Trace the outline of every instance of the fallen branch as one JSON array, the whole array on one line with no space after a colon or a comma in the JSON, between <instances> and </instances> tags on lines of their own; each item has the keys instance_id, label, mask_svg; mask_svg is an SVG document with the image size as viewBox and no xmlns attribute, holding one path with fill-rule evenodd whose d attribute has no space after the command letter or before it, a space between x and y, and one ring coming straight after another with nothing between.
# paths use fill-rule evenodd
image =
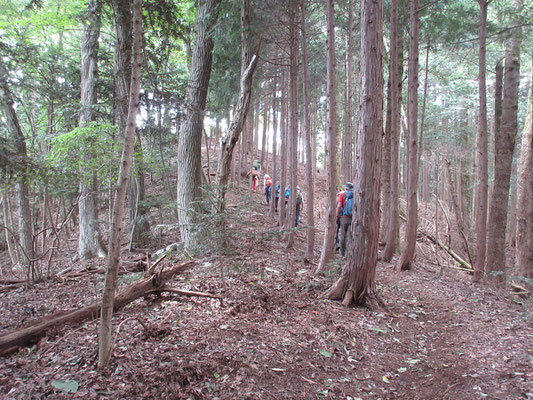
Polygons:
<instances>
[{"instance_id":1,"label":"fallen branch","mask_svg":"<svg viewBox=\"0 0 533 400\"><path fill-rule=\"evenodd\" d=\"M10 285L0 287L0 293L3 293L11 290L15 290L25 286L25 283L19 283L15 284L8 284Z\"/></svg>"},{"instance_id":2,"label":"fallen branch","mask_svg":"<svg viewBox=\"0 0 533 400\"><path fill-rule=\"evenodd\" d=\"M60 313L47 317L44 321L38 322L28 327L17 330L4 335L0 336L0 355L5 355L21 347L36 343L38 340L46 335L48 330L67 324L79 323L97 318L100 315L101 305L100 301L74 311L64 313ZM114 311L116 311L135 300L164 285L166 281L171 279L177 274L191 268L195 265L195 261L188 261L172 267L163 272L145 278L136 282L122 290L115 298Z\"/></svg>"},{"instance_id":3,"label":"fallen branch","mask_svg":"<svg viewBox=\"0 0 533 400\"><path fill-rule=\"evenodd\" d=\"M165 285L161 287L153 290L149 293L164 292L166 292L178 294L191 297L191 296L212 298L220 300L222 302L223 298L224 297L219 295L203 292L189 291L175 288Z\"/></svg>"},{"instance_id":4,"label":"fallen branch","mask_svg":"<svg viewBox=\"0 0 533 400\"><path fill-rule=\"evenodd\" d=\"M458 255L450 248L438 240L430 234L426 232L420 232L421 235L427 238L447 252L451 257L464 267L460 269L465 270L469 272L472 272L473 270L472 266Z\"/></svg>"}]
</instances>

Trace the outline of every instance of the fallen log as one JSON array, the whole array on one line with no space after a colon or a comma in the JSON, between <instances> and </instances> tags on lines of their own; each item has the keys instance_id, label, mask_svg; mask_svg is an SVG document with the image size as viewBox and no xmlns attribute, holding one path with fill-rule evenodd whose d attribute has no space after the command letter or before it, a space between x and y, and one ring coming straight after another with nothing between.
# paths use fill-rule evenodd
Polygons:
<instances>
[{"instance_id":1,"label":"fallen log","mask_svg":"<svg viewBox=\"0 0 533 400\"><path fill-rule=\"evenodd\" d=\"M0 336L0 356L4 355L16 350L20 347L30 345L38 342L40 338L44 337L50 329L67 324L79 323L97 318L100 314L101 304L99 301L75 311L59 313L48 317L43 321L37 322L30 326ZM195 265L195 261L187 261L136 282L125 288L116 296L114 304L114 312L137 299L164 285L169 280L179 273L191 268Z\"/></svg>"},{"instance_id":2,"label":"fallen log","mask_svg":"<svg viewBox=\"0 0 533 400\"><path fill-rule=\"evenodd\" d=\"M444 250L455 260L461 265L462 265L464 269L470 272L473 272L473 267L468 262L463 259L456 253L450 248L438 240L430 234L426 232L420 232L421 235L427 238L435 244L442 248Z\"/></svg>"}]
</instances>

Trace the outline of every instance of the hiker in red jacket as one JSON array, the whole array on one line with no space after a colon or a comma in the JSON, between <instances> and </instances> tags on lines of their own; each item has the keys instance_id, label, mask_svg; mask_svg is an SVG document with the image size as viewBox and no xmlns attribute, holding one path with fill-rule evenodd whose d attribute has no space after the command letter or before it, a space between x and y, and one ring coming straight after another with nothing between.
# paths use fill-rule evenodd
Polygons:
<instances>
[{"instance_id":1,"label":"hiker in red jacket","mask_svg":"<svg viewBox=\"0 0 533 400\"><path fill-rule=\"evenodd\" d=\"M259 173L256 167L252 167L254 168L246 175L249 176L251 175L252 180L251 181L251 190L254 192L256 192L258 180L259 180Z\"/></svg>"},{"instance_id":2,"label":"hiker in red jacket","mask_svg":"<svg viewBox=\"0 0 533 400\"><path fill-rule=\"evenodd\" d=\"M353 185L350 181L344 184L345 191L340 194L338 198L337 204L336 215L340 222L340 229L341 233L340 242L340 247L341 255L345 256L347 244L350 238L351 232L351 227L353 208L353 196L354 198L353 189Z\"/></svg>"}]
</instances>

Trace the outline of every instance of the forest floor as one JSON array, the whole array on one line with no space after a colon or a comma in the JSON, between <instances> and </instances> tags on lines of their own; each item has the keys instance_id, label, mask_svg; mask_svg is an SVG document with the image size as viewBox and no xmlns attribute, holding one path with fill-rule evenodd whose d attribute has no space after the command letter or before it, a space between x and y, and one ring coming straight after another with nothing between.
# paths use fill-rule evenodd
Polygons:
<instances>
[{"instance_id":1,"label":"forest floor","mask_svg":"<svg viewBox=\"0 0 533 400\"><path fill-rule=\"evenodd\" d=\"M239 217L227 225L233 233L231 252L222 258L198 257L196 267L176 277L172 286L223 295L223 301L207 298L188 298L173 294L152 295L137 300L117 313L114 324L119 327L110 366L102 373L96 369L97 321L55 329L36 345L0 359L0 398L13 399L52 398L183 399L533 399L533 302L480 284L472 284L467 273L435 265L419 256L412 271L398 272L392 264L379 263L377 270L377 292L388 308L382 312L372 312L363 308L345 308L339 302L326 300L323 294L339 275L343 260L338 254L325 276L314 276L315 265L304 263L305 229L297 231L295 248L287 249L260 193L247 193L231 198ZM76 278L50 280L34 286L1 293L0 335L56 312L72 310L95 301L103 280L102 274L84 274ZM81 270L89 265L103 267L105 261L73 262L74 241L58 260L57 269ZM121 285L127 285L143 274L123 275ZM218 261L223 263L226 288L224 292ZM170 233L162 238L163 247L174 239ZM167 265L178 261L169 257ZM125 251L123 257L135 258Z\"/></svg>"}]
</instances>

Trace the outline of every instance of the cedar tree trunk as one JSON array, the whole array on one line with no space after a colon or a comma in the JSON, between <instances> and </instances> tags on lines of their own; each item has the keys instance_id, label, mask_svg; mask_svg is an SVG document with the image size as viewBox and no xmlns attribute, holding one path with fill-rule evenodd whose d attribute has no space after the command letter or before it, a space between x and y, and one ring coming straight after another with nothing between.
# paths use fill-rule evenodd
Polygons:
<instances>
[{"instance_id":1,"label":"cedar tree trunk","mask_svg":"<svg viewBox=\"0 0 533 400\"><path fill-rule=\"evenodd\" d=\"M329 290L328 295L330 299L343 299L343 305L364 304L372 308L378 303L375 294L375 273L377 261L379 226L380 190L380 167L383 121L383 74L382 70L383 34L383 3L370 0L361 0L361 44L360 65L361 79L359 111L360 115L358 138L358 155L354 183L354 211L352 225L352 245L349 251L348 261L344 266L341 276Z\"/></svg>"}]
</instances>

